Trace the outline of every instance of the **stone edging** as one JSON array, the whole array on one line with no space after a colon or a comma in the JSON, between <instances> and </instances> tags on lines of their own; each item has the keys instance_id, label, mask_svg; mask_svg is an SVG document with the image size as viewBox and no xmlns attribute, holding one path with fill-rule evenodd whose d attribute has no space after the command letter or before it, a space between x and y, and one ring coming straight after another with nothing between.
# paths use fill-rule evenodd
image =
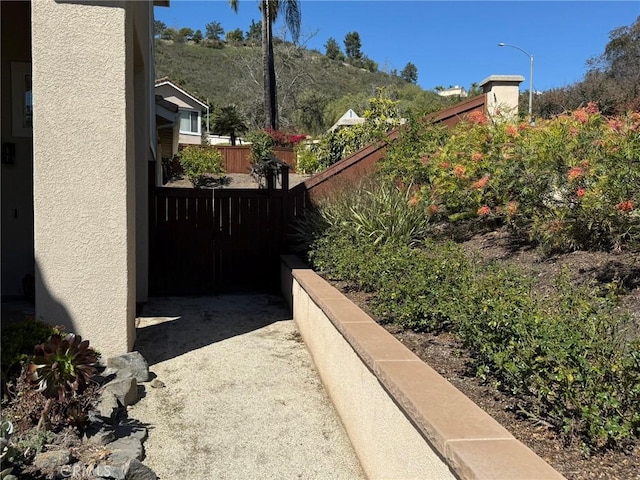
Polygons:
<instances>
[{"instance_id":1,"label":"stone edging","mask_svg":"<svg viewBox=\"0 0 640 480\"><path fill-rule=\"evenodd\" d=\"M144 459L144 442L147 438L148 432L147 427L134 419L128 418L127 407L138 401L144 386L139 384L149 382L152 387L163 386L162 382L151 378L146 360L136 351L109 358L103 363L98 365L98 373L92 379L101 385L99 396L93 410L89 412L88 422L82 442L91 444L100 449L106 456L95 463L88 464L73 460L69 450L65 448L59 448L37 454L33 463L37 468L55 469L59 474L57 478L92 478L108 480L156 480L157 476L154 471L142 463Z\"/></svg>"},{"instance_id":2,"label":"stone edging","mask_svg":"<svg viewBox=\"0 0 640 480\"><path fill-rule=\"evenodd\" d=\"M296 256L282 256L281 289L294 314L294 318L312 356L324 384L344 424L368 478L446 478L506 480L543 479L560 479L565 478L518 440L495 420L420 359L337 290L311 270ZM389 407L366 404L373 402L389 402ZM394 406L402 413L403 419L392 412ZM402 425L404 421L415 431L415 435ZM377 424L387 422L396 423L386 426ZM375 434L388 436L377 439ZM381 412L389 412L386 419ZM446 473L438 462L446 466ZM426 459L432 453L435 459ZM370 375L374 380L365 380ZM360 367L351 363L362 363Z\"/></svg>"}]
</instances>

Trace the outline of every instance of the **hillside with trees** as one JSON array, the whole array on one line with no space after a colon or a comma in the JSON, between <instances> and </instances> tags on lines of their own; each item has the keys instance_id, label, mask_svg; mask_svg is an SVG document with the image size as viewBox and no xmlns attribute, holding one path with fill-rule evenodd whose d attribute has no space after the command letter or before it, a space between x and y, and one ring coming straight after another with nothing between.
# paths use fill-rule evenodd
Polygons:
<instances>
[{"instance_id":1,"label":"hillside with trees","mask_svg":"<svg viewBox=\"0 0 640 480\"><path fill-rule=\"evenodd\" d=\"M378 87L386 87L390 95L399 102L399 113L406 115L433 112L460 100L459 98L444 98L431 91L425 91L416 84L418 73L414 65L408 65L402 73L377 71L377 65L362 52L355 31L348 34L350 49L345 57L334 38L327 42L327 54L275 38L274 47L280 129L311 134L323 133L350 107L361 115ZM262 128L264 124L263 79L262 51L259 36L260 22L253 24L246 33L227 32L223 41L224 30L218 22L211 22L207 27L204 38L183 29L167 28L159 32L155 47L156 76L169 78L211 105L212 110L234 105L250 129Z\"/></svg>"}]
</instances>

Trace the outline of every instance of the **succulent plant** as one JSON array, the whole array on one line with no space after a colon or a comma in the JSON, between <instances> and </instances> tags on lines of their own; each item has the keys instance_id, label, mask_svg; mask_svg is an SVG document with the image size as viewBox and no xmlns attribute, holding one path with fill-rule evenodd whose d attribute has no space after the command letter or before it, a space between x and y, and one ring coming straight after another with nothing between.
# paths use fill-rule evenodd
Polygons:
<instances>
[{"instance_id":1,"label":"succulent plant","mask_svg":"<svg viewBox=\"0 0 640 480\"><path fill-rule=\"evenodd\" d=\"M89 345L89 340L83 341L80 335L69 334L64 336L56 334L51 336L50 340L35 347L32 362L29 367L28 379L33 383L38 383L38 390L50 399L57 398L61 401L74 395L84 390L96 370L97 354Z\"/></svg>"},{"instance_id":2,"label":"succulent plant","mask_svg":"<svg viewBox=\"0 0 640 480\"><path fill-rule=\"evenodd\" d=\"M0 479L5 480L17 480L17 477L11 474L13 467L7 466L14 462L17 452L10 444L10 438L14 430L13 424L11 422L3 420L0 424L0 465L2 465L0 473Z\"/></svg>"}]
</instances>

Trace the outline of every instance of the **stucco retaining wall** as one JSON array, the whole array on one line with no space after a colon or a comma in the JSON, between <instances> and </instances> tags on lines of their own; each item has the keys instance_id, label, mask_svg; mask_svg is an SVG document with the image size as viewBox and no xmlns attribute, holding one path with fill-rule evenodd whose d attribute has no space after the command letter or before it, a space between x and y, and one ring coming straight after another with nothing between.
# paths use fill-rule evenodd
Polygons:
<instances>
[{"instance_id":1,"label":"stucco retaining wall","mask_svg":"<svg viewBox=\"0 0 640 480\"><path fill-rule=\"evenodd\" d=\"M558 479L562 476L402 344L336 289L307 267L296 256L283 256L281 266L281 290L293 312L294 319L314 361L324 385L340 416L369 479L489 479L493 480Z\"/></svg>"}]
</instances>

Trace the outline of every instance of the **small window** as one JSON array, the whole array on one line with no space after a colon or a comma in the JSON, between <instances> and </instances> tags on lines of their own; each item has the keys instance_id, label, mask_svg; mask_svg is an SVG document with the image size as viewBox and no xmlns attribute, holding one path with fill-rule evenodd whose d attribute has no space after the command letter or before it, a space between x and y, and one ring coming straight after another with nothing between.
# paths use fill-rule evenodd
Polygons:
<instances>
[{"instance_id":1,"label":"small window","mask_svg":"<svg viewBox=\"0 0 640 480\"><path fill-rule=\"evenodd\" d=\"M180 133L196 134L201 134L200 125L200 112L195 111L180 110Z\"/></svg>"}]
</instances>

